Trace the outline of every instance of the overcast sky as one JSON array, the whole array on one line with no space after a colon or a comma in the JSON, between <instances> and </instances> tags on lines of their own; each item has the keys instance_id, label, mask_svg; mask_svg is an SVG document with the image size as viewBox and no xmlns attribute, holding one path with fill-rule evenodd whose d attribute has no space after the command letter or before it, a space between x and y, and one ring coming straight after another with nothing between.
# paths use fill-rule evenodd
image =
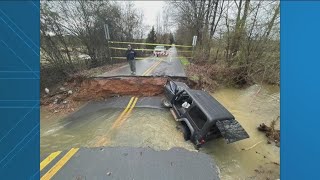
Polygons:
<instances>
[{"instance_id":1,"label":"overcast sky","mask_svg":"<svg viewBox=\"0 0 320 180\"><path fill-rule=\"evenodd\" d=\"M151 26L156 25L156 17L158 13L162 11L162 7L164 6L165 2L163 1L134 1L136 7L143 11L144 15L144 24Z\"/></svg>"}]
</instances>

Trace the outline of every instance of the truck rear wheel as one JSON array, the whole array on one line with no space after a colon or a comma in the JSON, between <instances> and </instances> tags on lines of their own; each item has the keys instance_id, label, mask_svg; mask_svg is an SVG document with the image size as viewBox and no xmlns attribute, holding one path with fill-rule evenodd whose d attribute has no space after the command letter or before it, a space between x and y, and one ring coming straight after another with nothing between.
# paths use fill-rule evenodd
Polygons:
<instances>
[{"instance_id":1,"label":"truck rear wheel","mask_svg":"<svg viewBox=\"0 0 320 180\"><path fill-rule=\"evenodd\" d=\"M186 124L182 124L180 130L181 128L181 130L183 134L184 140L186 141L190 140L191 133L189 129Z\"/></svg>"}]
</instances>

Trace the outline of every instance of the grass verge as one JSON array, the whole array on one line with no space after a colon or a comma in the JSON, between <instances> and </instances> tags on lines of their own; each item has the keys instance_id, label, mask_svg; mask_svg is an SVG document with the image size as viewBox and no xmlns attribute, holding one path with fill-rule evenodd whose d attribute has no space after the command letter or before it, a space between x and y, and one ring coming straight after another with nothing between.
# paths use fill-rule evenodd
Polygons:
<instances>
[{"instance_id":1,"label":"grass verge","mask_svg":"<svg viewBox=\"0 0 320 180\"><path fill-rule=\"evenodd\" d=\"M190 63L186 57L181 57L179 58L183 66L186 66L190 64Z\"/></svg>"}]
</instances>

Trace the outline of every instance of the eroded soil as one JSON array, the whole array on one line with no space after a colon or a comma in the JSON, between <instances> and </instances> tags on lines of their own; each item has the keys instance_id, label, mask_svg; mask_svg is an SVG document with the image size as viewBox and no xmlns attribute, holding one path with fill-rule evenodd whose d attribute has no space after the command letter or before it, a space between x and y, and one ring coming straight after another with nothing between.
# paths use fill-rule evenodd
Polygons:
<instances>
[{"instance_id":1,"label":"eroded soil","mask_svg":"<svg viewBox=\"0 0 320 180\"><path fill-rule=\"evenodd\" d=\"M85 80L80 86L80 90L74 95L74 99L83 101L92 100L97 100L112 96L121 96L125 95L140 96L155 96L163 93L164 88L163 87L167 81L167 78L159 77L149 78L151 77L120 77L118 78L94 78Z\"/></svg>"}]
</instances>

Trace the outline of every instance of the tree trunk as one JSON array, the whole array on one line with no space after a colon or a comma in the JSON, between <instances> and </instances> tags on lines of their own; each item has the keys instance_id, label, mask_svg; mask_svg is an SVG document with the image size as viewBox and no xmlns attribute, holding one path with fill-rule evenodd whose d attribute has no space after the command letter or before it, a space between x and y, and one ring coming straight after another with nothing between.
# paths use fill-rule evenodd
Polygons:
<instances>
[{"instance_id":1,"label":"tree trunk","mask_svg":"<svg viewBox=\"0 0 320 180\"><path fill-rule=\"evenodd\" d=\"M268 38L272 30L274 23L276 19L279 14L280 10L280 5L279 3L275 10L274 14L271 20L268 24L267 32L265 36L265 38Z\"/></svg>"},{"instance_id":2,"label":"tree trunk","mask_svg":"<svg viewBox=\"0 0 320 180\"><path fill-rule=\"evenodd\" d=\"M216 19L218 4L219 0L216 0L214 6L214 12L211 24L210 34L210 38L211 40L214 34L215 19Z\"/></svg>"},{"instance_id":3,"label":"tree trunk","mask_svg":"<svg viewBox=\"0 0 320 180\"><path fill-rule=\"evenodd\" d=\"M205 27L206 32L209 26L209 17L211 10L211 0L209 0L208 3L207 9L206 12Z\"/></svg>"},{"instance_id":4,"label":"tree trunk","mask_svg":"<svg viewBox=\"0 0 320 180\"><path fill-rule=\"evenodd\" d=\"M232 55L232 57L236 56L238 51L239 51L240 43L241 45L242 38L244 35L245 25L248 13L250 2L250 0L246 0L243 14L242 18L240 19L241 8L242 4L242 0L240 0L240 2L238 12L236 25L234 35L233 41L231 49Z\"/></svg>"}]
</instances>

